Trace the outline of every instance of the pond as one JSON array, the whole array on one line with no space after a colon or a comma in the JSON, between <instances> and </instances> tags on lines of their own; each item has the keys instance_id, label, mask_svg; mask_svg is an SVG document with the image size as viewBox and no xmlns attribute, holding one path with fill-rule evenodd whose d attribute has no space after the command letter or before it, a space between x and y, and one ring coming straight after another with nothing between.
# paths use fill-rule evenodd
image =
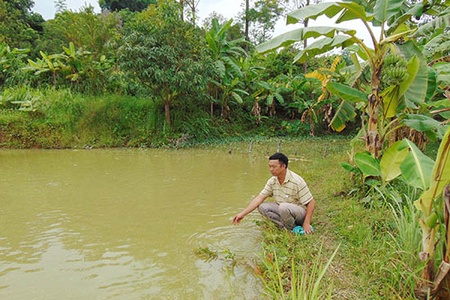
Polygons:
<instances>
[{"instance_id":1,"label":"pond","mask_svg":"<svg viewBox=\"0 0 450 300\"><path fill-rule=\"evenodd\" d=\"M253 196L259 193L270 174L267 165L267 155L251 155L246 151L230 153L224 149L155 150L135 149L103 149L81 150L0 150L1 217L0 222L0 299L242 299L260 299L262 291L261 281L253 273L252 267L258 259L261 239L260 228L253 222L260 218L255 211L239 225L231 225L232 217L246 206Z\"/></svg>"}]
</instances>

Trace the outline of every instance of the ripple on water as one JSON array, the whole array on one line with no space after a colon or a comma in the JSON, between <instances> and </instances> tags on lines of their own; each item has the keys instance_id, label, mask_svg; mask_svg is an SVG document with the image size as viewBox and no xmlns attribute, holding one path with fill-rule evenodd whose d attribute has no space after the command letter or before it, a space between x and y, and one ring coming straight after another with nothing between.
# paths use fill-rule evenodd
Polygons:
<instances>
[{"instance_id":1,"label":"ripple on water","mask_svg":"<svg viewBox=\"0 0 450 300\"><path fill-rule=\"evenodd\" d=\"M215 227L203 232L194 233L189 238L189 246L207 246L219 251L227 249L236 254L243 255L256 254L259 248L259 244L261 239L261 234L260 229L251 222L247 222L239 225L231 225Z\"/></svg>"},{"instance_id":2,"label":"ripple on water","mask_svg":"<svg viewBox=\"0 0 450 300\"><path fill-rule=\"evenodd\" d=\"M195 268L198 272L192 277L196 279L198 285L202 286L202 299L231 298L258 299L261 288L259 280L252 270L260 248L261 233L258 227L252 222L247 221L238 226L232 225L215 227L203 232L199 232L191 235L188 239L188 244L196 254Z\"/></svg>"}]
</instances>

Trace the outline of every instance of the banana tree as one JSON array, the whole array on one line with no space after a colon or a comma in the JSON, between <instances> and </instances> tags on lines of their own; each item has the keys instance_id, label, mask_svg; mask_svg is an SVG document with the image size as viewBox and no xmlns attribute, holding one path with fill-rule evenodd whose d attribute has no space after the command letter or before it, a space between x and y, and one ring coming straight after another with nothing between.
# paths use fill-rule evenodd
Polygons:
<instances>
[{"instance_id":1,"label":"banana tree","mask_svg":"<svg viewBox=\"0 0 450 300\"><path fill-rule=\"evenodd\" d=\"M241 82L240 82L244 75L242 71L240 58L246 57L246 53L242 45L246 44L243 38L232 40L228 40L228 31L232 24L233 20L231 19L223 24L219 24L218 19L213 19L210 30L206 32L206 41L212 57L216 74L215 78L210 80L209 89L210 93L214 98L218 98L222 109L221 114L223 118L228 118L230 114L229 99L234 100L238 103L243 103L242 95L247 95L247 92L240 88Z\"/></svg>"},{"instance_id":2,"label":"banana tree","mask_svg":"<svg viewBox=\"0 0 450 300\"><path fill-rule=\"evenodd\" d=\"M11 49L8 45L4 43L0 43L0 84L1 86L9 81L13 81L17 79L17 76L14 76L14 73L19 71L24 64L24 60L29 52L29 49L16 49L18 48Z\"/></svg>"},{"instance_id":3,"label":"banana tree","mask_svg":"<svg viewBox=\"0 0 450 300\"><path fill-rule=\"evenodd\" d=\"M315 56L337 48L357 47L355 52L364 63L369 66L371 72L370 77L369 87L363 90L365 97L361 98L357 91L352 91L364 104L364 110L367 114L368 118L364 137L367 150L376 157L380 157L384 142L384 138L380 133L379 126L385 126L385 123L400 104L398 99L408 97L417 101L424 101L427 85L427 67L420 57L410 57L408 63L402 65L401 71L396 75L398 80L396 86L388 90L385 95L388 99L384 100L382 93L383 89L382 82L384 59L388 54L399 54L404 57L398 44L403 43L408 43L414 46L414 41L410 39L416 28L416 24L408 21L413 17L419 16L428 11L427 1L416 4L413 8L407 0L379 0L371 2L373 6L367 7L360 4L356 1L348 2L328 2L311 5L289 13L287 19L288 24L295 23L303 19L316 19L321 16L332 18L337 16L336 23L353 20L359 20L370 36L371 46L356 36L357 31L350 29L324 26L301 28L285 33L258 46L257 50L264 53L282 47L286 47L309 38L320 38L306 47L296 56L295 61L303 62ZM378 39L375 34L374 28L378 28L380 32ZM350 108L348 104L343 104L346 113ZM345 90L352 89L354 85L350 84ZM337 86L337 92L341 92L340 86ZM413 100L403 100L408 104ZM336 117L345 120L341 116ZM407 77L402 75L408 73ZM415 87L414 91L409 89Z\"/></svg>"},{"instance_id":4,"label":"banana tree","mask_svg":"<svg viewBox=\"0 0 450 300\"><path fill-rule=\"evenodd\" d=\"M447 123L450 123L450 47L450 32L447 30L450 25L450 8L447 7L437 14L436 18L419 28L414 37L421 41L421 46L424 48L423 53L429 60L430 71L429 76L433 78L436 86L436 93L427 95L428 99L433 99L431 113L436 116L437 115Z\"/></svg>"},{"instance_id":5,"label":"banana tree","mask_svg":"<svg viewBox=\"0 0 450 300\"><path fill-rule=\"evenodd\" d=\"M448 127L440 144L437 156L435 161L423 154L417 146L408 139L396 142L386 150L381 160L377 160L370 153L356 153L355 158L356 167L346 163L340 164L347 170L357 173L362 174L364 178L371 177L379 178L383 184L400 177L407 185L422 192L421 196L413 203L420 213L419 222L422 232L422 250L419 256L426 266L422 272L422 277L415 290L416 298L421 299L427 299L427 295L438 295L444 293L440 290L444 288L443 282L450 283L450 224L448 217L450 210L450 203L444 201L447 218L444 223L446 232L444 241L444 259L437 273L434 269L435 257L437 245L441 239L438 238L441 222L439 217L443 208L439 197L445 192L450 193L450 127ZM448 299L450 292L446 290L445 295L438 299Z\"/></svg>"},{"instance_id":6,"label":"banana tree","mask_svg":"<svg viewBox=\"0 0 450 300\"><path fill-rule=\"evenodd\" d=\"M416 208L423 214L419 220L422 231L422 251L419 257L427 263L422 274L422 280L419 282L415 291L417 299L425 299L424 295L439 295L443 290L442 280L446 279L447 285L450 281L449 275L450 267L450 260L449 255L450 243L448 238L450 235L450 228L447 219L445 223L445 232L444 259L438 272L434 272L434 263L436 247L436 237L439 225L438 218L439 213L438 208L442 209L442 205L437 205L440 196L449 189L450 179L450 127L449 127L440 145L436 161L431 174L428 186L420 197L415 203ZM447 287L446 296L440 296L439 299L448 299L449 292ZM448 214L449 204L445 203L444 209ZM434 283L430 286L430 284L434 279ZM447 185L446 189L443 188Z\"/></svg>"},{"instance_id":7,"label":"banana tree","mask_svg":"<svg viewBox=\"0 0 450 300\"><path fill-rule=\"evenodd\" d=\"M275 107L277 101L282 105L286 102L282 94L290 91L286 86L286 84L283 79L287 76L280 75L272 79L267 80L269 81L257 81L258 90L254 94L255 98L258 97L262 100L266 99L266 103L269 108L269 114L272 118L276 112Z\"/></svg>"},{"instance_id":8,"label":"banana tree","mask_svg":"<svg viewBox=\"0 0 450 300\"><path fill-rule=\"evenodd\" d=\"M65 63L67 60L67 56L61 53L59 54L52 54L48 55L41 51L40 50L40 54L43 58L36 61L29 59L28 60L29 65L22 69L29 71L34 72L35 75L39 75L43 73L51 73L53 84L55 87L57 83L57 77L58 73L67 71L69 68Z\"/></svg>"}]
</instances>

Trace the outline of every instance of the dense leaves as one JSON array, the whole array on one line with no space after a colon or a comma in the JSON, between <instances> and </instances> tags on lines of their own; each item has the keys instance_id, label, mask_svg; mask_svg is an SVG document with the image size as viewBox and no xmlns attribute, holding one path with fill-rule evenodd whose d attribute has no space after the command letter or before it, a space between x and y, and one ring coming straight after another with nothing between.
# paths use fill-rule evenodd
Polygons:
<instances>
[{"instance_id":1,"label":"dense leaves","mask_svg":"<svg viewBox=\"0 0 450 300\"><path fill-rule=\"evenodd\" d=\"M192 97L196 94L204 93L212 65L207 63L211 59L206 55L204 43L194 26L182 21L180 17L181 9L179 5L173 1L160 2L157 10L151 10L138 16L135 22L130 23L130 27L126 29L127 33L119 50L119 61L125 72L131 73L130 78L138 80L142 84L148 87L158 98L164 106L167 125L171 125L170 106L181 97Z\"/></svg>"},{"instance_id":2,"label":"dense leaves","mask_svg":"<svg viewBox=\"0 0 450 300\"><path fill-rule=\"evenodd\" d=\"M30 0L9 0L9 1L0 1L0 43L5 43L14 48L25 48L32 49L36 46L40 33L42 35L44 19L39 14L31 13L31 8L34 4L34 2Z\"/></svg>"},{"instance_id":3,"label":"dense leaves","mask_svg":"<svg viewBox=\"0 0 450 300\"><path fill-rule=\"evenodd\" d=\"M131 11L141 11L145 9L151 4L156 4L156 0L103 0L99 0L99 4L100 6L103 10L116 11L127 9Z\"/></svg>"}]
</instances>

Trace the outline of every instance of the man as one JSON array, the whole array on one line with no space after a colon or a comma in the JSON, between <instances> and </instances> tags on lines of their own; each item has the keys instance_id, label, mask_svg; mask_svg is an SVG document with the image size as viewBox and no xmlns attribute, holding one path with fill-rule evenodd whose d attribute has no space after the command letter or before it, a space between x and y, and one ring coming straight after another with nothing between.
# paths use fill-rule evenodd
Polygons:
<instances>
[{"instance_id":1,"label":"man","mask_svg":"<svg viewBox=\"0 0 450 300\"><path fill-rule=\"evenodd\" d=\"M245 209L233 218L233 223L237 224L248 214L258 207L260 213L281 227L286 229L291 230L296 226L302 226L306 234L310 234L314 231L311 226L311 221L315 205L315 201L304 179L297 174L288 169L288 159L283 153L276 153L269 157L269 167L270 171L273 176L268 180L264 188L259 195L255 197ZM273 197L275 202L262 203L269 197Z\"/></svg>"}]
</instances>

